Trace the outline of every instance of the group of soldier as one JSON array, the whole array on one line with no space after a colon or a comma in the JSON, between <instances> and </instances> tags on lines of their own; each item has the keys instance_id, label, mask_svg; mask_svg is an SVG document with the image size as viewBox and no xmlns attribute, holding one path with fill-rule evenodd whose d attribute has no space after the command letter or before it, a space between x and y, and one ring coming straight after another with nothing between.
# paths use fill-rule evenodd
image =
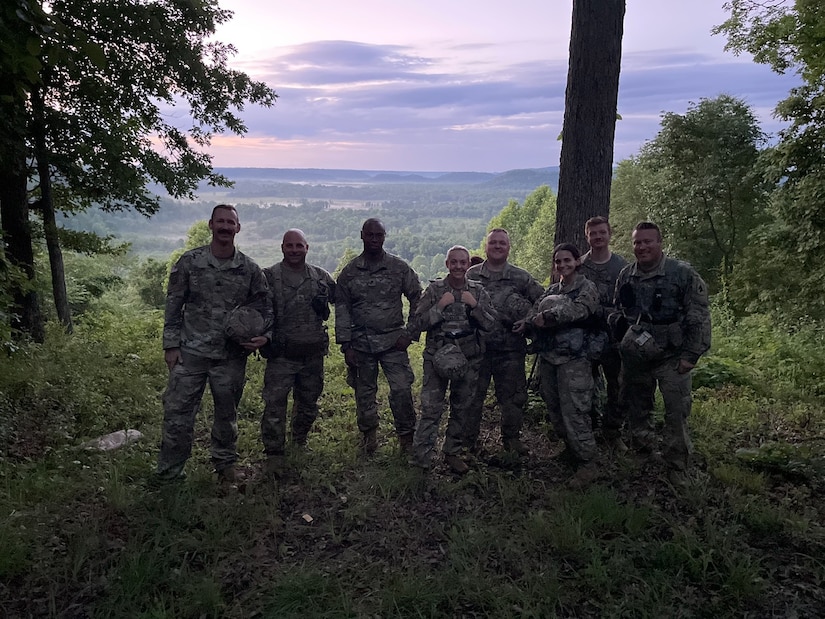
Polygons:
<instances>
[{"instance_id":1,"label":"group of soldier","mask_svg":"<svg viewBox=\"0 0 825 619\"><path fill-rule=\"evenodd\" d=\"M389 404L400 450L423 472L432 466L442 415L450 405L442 451L446 466L458 475L468 472L478 454L482 414L490 381L494 382L503 450L520 458L530 453L520 437L528 394L525 367L529 344L537 355L541 394L555 431L567 446L561 455L574 465L570 485L583 486L598 476L596 426L611 453L625 453L624 433L635 450L666 462L670 482L684 486L692 448L686 424L691 404L690 370L710 345L710 323L706 285L690 265L663 255L661 230L652 222L640 222L631 233L635 262L630 264L609 249L612 230L606 218L591 218L584 229L590 250L582 257L574 244L559 244L553 251L554 282L546 291L528 272L509 263L510 239L506 229L492 229L485 239L485 259L472 266L468 249L455 245L446 254L447 277L430 282L423 294L418 276L405 261L383 250L387 232L380 219L368 218L361 227L362 253L345 265L337 279L306 261L309 246L303 232L294 228L283 234L281 261L263 270L234 246L240 227L237 211L231 205L217 205L209 221L211 244L186 252L171 269L162 342L171 377L163 397L164 421L156 476L162 481L181 478L192 448L195 419L207 381L215 404L210 453L218 479L231 483L237 480L237 409L243 389L247 356L256 349L266 358L261 435L265 453L264 473L276 477L284 474L287 433L295 447L304 447L318 411L329 339L325 322L335 308L335 339L347 363L347 381L354 390L361 451L373 455L379 445L378 373L381 368L389 387ZM414 377L406 349L426 333L419 416L411 393ZM652 415L657 384L665 404L661 457ZM604 415L594 414L594 387L603 375L606 392ZM287 411L290 391L293 397L292 412Z\"/></svg>"}]
</instances>

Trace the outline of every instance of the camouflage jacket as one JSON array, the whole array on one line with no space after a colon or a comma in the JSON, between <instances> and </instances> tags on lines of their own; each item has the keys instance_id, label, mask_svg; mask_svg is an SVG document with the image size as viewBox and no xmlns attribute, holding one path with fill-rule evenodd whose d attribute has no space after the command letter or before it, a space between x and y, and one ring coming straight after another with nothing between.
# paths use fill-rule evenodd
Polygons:
<instances>
[{"instance_id":1,"label":"camouflage jacket","mask_svg":"<svg viewBox=\"0 0 825 619\"><path fill-rule=\"evenodd\" d=\"M489 294L497 314L497 320L492 330L486 336L486 346L488 350L509 351L526 351L526 342L523 335L512 333L513 324L518 320L525 318L533 304L543 293L543 287L526 271L509 263L505 264L503 270L499 272L488 269L486 262L472 267L466 273L466 279L479 282Z\"/></svg>"},{"instance_id":2,"label":"camouflage jacket","mask_svg":"<svg viewBox=\"0 0 825 619\"><path fill-rule=\"evenodd\" d=\"M553 316L551 324L541 328L535 326L531 327L536 336L537 351L542 358L556 366L573 359L588 356L588 333L597 328L596 314L600 309L599 294L596 285L580 273L571 284L565 286L560 282L552 284L536 303L531 311L530 319L539 313L542 300L552 295L567 296L573 302L560 306L558 311L548 310Z\"/></svg>"},{"instance_id":3,"label":"camouflage jacket","mask_svg":"<svg viewBox=\"0 0 825 619\"><path fill-rule=\"evenodd\" d=\"M423 295L411 320L411 330L416 337L426 331L425 355L432 355L447 342L451 341L457 344L469 359L484 352L484 336L496 326L496 313L489 295L480 283L466 279L462 290L452 289L446 277L430 283ZM438 302L446 292L452 292L457 301L442 309L437 308ZM472 308L458 300L464 290L469 291L477 301L477 305Z\"/></svg>"},{"instance_id":4,"label":"camouflage jacket","mask_svg":"<svg viewBox=\"0 0 825 619\"><path fill-rule=\"evenodd\" d=\"M617 281L615 295L616 312L621 314L630 324L638 323L647 326L661 348L693 364L711 347L711 326L707 286L690 264L664 256L657 268L650 272L642 272L635 262L624 267Z\"/></svg>"},{"instance_id":5,"label":"camouflage jacket","mask_svg":"<svg viewBox=\"0 0 825 619\"><path fill-rule=\"evenodd\" d=\"M405 327L402 296L409 300L409 319L414 314L421 296L421 285L418 277L412 268L400 258L385 252L381 260L372 264L361 254L346 265L339 275L336 288L335 323L336 343L349 344L356 350L377 354L388 350L394 346L399 337L409 335L409 330Z\"/></svg>"},{"instance_id":6,"label":"camouflage jacket","mask_svg":"<svg viewBox=\"0 0 825 619\"><path fill-rule=\"evenodd\" d=\"M326 354L328 347L328 337L325 322L330 316L330 304L334 304L336 285L330 274L322 268L308 264L304 265L303 274L291 272L280 262L263 270L271 293L274 319L272 343L278 356L280 352L289 349L301 348L307 351L313 350L318 354Z\"/></svg>"},{"instance_id":7,"label":"camouflage jacket","mask_svg":"<svg viewBox=\"0 0 825 619\"><path fill-rule=\"evenodd\" d=\"M243 305L249 305L259 311L265 320L267 337L271 337L272 310L268 287L262 271L254 261L236 249L232 258L223 261L214 257L208 245L184 253L172 269L168 283L163 336L163 349L179 348L190 354L213 359L223 359L245 355L244 350L225 336L224 329L227 315L234 308Z\"/></svg>"},{"instance_id":8,"label":"camouflage jacket","mask_svg":"<svg viewBox=\"0 0 825 619\"><path fill-rule=\"evenodd\" d=\"M598 313L600 319L606 322L606 316L613 307L614 296L616 281L621 271L628 263L624 258L614 253L606 263L599 264L592 262L589 250L582 258L579 273L585 276L596 285L599 293L601 306Z\"/></svg>"}]
</instances>

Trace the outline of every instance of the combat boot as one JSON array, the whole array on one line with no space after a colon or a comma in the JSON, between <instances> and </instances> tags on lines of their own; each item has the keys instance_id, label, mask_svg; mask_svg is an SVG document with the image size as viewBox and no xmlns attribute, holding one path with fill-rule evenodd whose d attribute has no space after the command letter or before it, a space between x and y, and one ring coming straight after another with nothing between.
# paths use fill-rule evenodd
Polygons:
<instances>
[{"instance_id":1,"label":"combat boot","mask_svg":"<svg viewBox=\"0 0 825 619\"><path fill-rule=\"evenodd\" d=\"M413 445L413 439L414 435L411 433L407 433L409 434L399 435L398 437L400 452L402 456L407 456L411 454Z\"/></svg>"},{"instance_id":2,"label":"combat boot","mask_svg":"<svg viewBox=\"0 0 825 619\"><path fill-rule=\"evenodd\" d=\"M216 471L219 483L222 485L235 485L244 481L245 475L233 465L230 465L220 470Z\"/></svg>"},{"instance_id":3,"label":"combat boot","mask_svg":"<svg viewBox=\"0 0 825 619\"><path fill-rule=\"evenodd\" d=\"M668 481L677 492L687 489L690 485L691 481L686 471L674 468L668 470L667 476Z\"/></svg>"},{"instance_id":4,"label":"combat boot","mask_svg":"<svg viewBox=\"0 0 825 619\"><path fill-rule=\"evenodd\" d=\"M268 477L280 478L284 475L285 469L285 456L278 454L274 455L271 455L267 457L264 463L263 470L264 475Z\"/></svg>"},{"instance_id":5,"label":"combat boot","mask_svg":"<svg viewBox=\"0 0 825 619\"><path fill-rule=\"evenodd\" d=\"M573 476L568 480L567 485L573 489L580 489L586 487L595 480L598 475L598 468L594 462L585 462L580 464Z\"/></svg>"},{"instance_id":6,"label":"combat boot","mask_svg":"<svg viewBox=\"0 0 825 619\"><path fill-rule=\"evenodd\" d=\"M529 449L517 438L508 438L503 440L505 451L513 452L519 456L525 456L529 455Z\"/></svg>"},{"instance_id":7,"label":"combat boot","mask_svg":"<svg viewBox=\"0 0 825 619\"><path fill-rule=\"evenodd\" d=\"M628 447L620 436L605 436L605 443L611 453L617 456L620 456L628 452Z\"/></svg>"},{"instance_id":8,"label":"combat boot","mask_svg":"<svg viewBox=\"0 0 825 619\"><path fill-rule=\"evenodd\" d=\"M455 473L459 475L463 475L469 471L469 467L458 455L454 454L447 454L444 458L446 465Z\"/></svg>"},{"instance_id":9,"label":"combat boot","mask_svg":"<svg viewBox=\"0 0 825 619\"><path fill-rule=\"evenodd\" d=\"M362 448L365 455L370 456L374 454L377 450L378 445L377 442L377 428L373 428L363 433L362 438Z\"/></svg>"}]
</instances>

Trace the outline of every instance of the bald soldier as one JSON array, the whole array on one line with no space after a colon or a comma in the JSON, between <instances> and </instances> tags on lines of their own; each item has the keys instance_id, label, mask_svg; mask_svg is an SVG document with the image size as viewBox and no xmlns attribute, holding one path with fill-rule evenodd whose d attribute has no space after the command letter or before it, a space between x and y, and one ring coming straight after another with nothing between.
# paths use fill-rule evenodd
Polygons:
<instances>
[{"instance_id":1,"label":"bald soldier","mask_svg":"<svg viewBox=\"0 0 825 619\"><path fill-rule=\"evenodd\" d=\"M407 351L411 341L410 317L415 313L422 292L419 278L411 267L400 258L383 250L387 230L379 219L371 218L364 222L361 232L363 252L344 267L338 277L336 293L336 341L341 347L354 384L358 427L362 435L362 449L368 456L376 451L379 417L376 397L379 365L383 370L390 390L389 401L400 446L403 452L411 450L416 421L411 389L414 378ZM403 297L409 300L409 313L406 325L403 315Z\"/></svg>"},{"instance_id":2,"label":"bald soldier","mask_svg":"<svg viewBox=\"0 0 825 619\"><path fill-rule=\"evenodd\" d=\"M508 231L497 227L488 233L485 244L486 261L467 270L467 279L481 284L492 300L497 317L494 327L485 337L485 351L480 363L474 398L469 408L465 430L469 449L474 449L479 434L484 402L490 382L494 381L496 399L501 411L501 437L505 449L521 455L527 455L527 449L520 440L525 405L527 401L527 385L525 373L526 342L523 334L514 332L514 325L526 317L533 304L544 292L543 288L528 272L509 263L510 241Z\"/></svg>"},{"instance_id":3,"label":"bald soldier","mask_svg":"<svg viewBox=\"0 0 825 619\"><path fill-rule=\"evenodd\" d=\"M278 476L283 473L287 429L286 424L289 391L293 394L293 415L291 421L291 441L294 446L302 447L306 445L309 432L318 414L318 400L323 390L324 372L324 356L328 353L329 341L325 322L330 317L330 305L335 299L335 282L325 269L306 263L309 246L303 231L291 228L284 234L281 246L283 261L263 270L271 293L275 326L271 343L263 352L268 359L264 378L263 397L265 406L261 422L261 434L266 456L265 473Z\"/></svg>"}]
</instances>

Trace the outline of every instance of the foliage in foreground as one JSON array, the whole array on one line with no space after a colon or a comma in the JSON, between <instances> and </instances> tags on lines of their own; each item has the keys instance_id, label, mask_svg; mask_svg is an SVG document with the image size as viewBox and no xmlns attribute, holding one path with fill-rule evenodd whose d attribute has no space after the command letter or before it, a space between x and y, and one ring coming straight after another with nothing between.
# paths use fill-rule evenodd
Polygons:
<instances>
[{"instance_id":1,"label":"foliage in foreground","mask_svg":"<svg viewBox=\"0 0 825 619\"><path fill-rule=\"evenodd\" d=\"M499 456L494 416L489 410L482 435L488 456L466 477L456 480L439 465L428 480L415 475L400 457L386 410L381 428L383 443L374 460L358 459L352 391L344 382L341 355L331 355L321 415L307 451L288 454L294 472L279 485L260 479L258 428L263 362L252 359L240 422L242 463L253 478L237 492L217 489L208 465L208 397L198 423L196 445L185 484L154 488L149 482L159 437L160 393L166 380L159 352L160 316L95 313L95 323L81 322L73 339L51 330L45 344L0 362L0 482L2 486L0 536L0 612L5 616L266 617L607 616L815 616L823 606L825 540L817 512L822 510L822 472L802 475L736 457L738 448L759 449L766 442L808 446L809 463L821 464L825 450L820 393L825 362L821 337L813 328L784 334L757 316L743 325L727 321L718 314L715 350L697 370L693 428L697 451L694 488L676 495L655 466L629 458L603 460L604 479L584 492L567 490L563 482L570 472L552 457L561 445L542 417L540 402L531 400L525 437L533 455L524 467ZM109 454L79 449L81 441L128 425L144 431L145 440ZM414 350L415 368L420 367L420 349Z\"/></svg>"}]
</instances>

